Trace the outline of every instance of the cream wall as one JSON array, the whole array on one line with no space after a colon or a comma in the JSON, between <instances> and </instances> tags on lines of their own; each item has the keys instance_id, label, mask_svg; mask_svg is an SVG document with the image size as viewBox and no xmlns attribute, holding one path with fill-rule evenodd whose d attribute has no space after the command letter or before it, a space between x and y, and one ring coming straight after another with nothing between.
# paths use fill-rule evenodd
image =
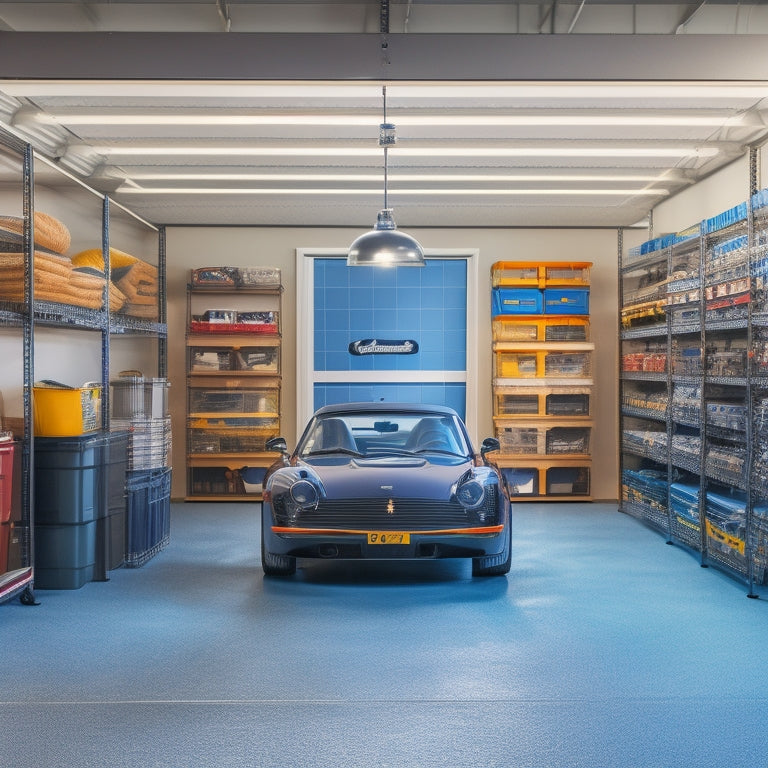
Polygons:
<instances>
[{"instance_id":1,"label":"cream wall","mask_svg":"<svg viewBox=\"0 0 768 768\"><path fill-rule=\"evenodd\" d=\"M34 380L53 380L72 386L80 386L86 382L101 381L103 368L101 331L68 327L50 328L39 324L35 328L32 360ZM102 247L103 197L62 177L62 186L51 186L38 182L35 186L34 202L36 210L53 216L65 224L71 235L71 242L65 254L70 257L82 250ZM0 328L0 354L4 363L0 366L0 414L19 422L23 414L23 343L20 328ZM110 380L123 369L140 370L150 377L157 375L158 345L155 339L127 334L111 336L108 369ZM113 206L110 226L112 245L153 263L157 260L157 231L136 220ZM21 185L17 184L0 189L0 210L3 214L20 216L22 212Z\"/></svg>"},{"instance_id":2,"label":"cream wall","mask_svg":"<svg viewBox=\"0 0 768 768\"><path fill-rule=\"evenodd\" d=\"M490 303L490 269L493 262L505 260L593 261L590 303L592 332L596 347L595 364L593 466L592 490L594 499L615 500L618 496L618 230L606 229L422 229L408 228L427 250L454 249L479 249L478 321L477 330L479 391L483 400L478 405L478 439L492 433L492 368ZM284 285L282 329L283 333L283 433L292 443L300 426L295 420L296 380L296 291L295 258L296 248L327 248L343 250L361 230L349 228L260 228L168 227L167 232L167 261L169 364L174 437L174 498L182 498L185 492L185 425L184 421L186 288L190 268L223 264L280 266ZM654 236L679 231L746 200L749 192L749 164L746 156L654 209ZM623 245L626 250L647 240L650 232L641 228L623 229Z\"/></svg>"},{"instance_id":3,"label":"cream wall","mask_svg":"<svg viewBox=\"0 0 768 768\"><path fill-rule=\"evenodd\" d=\"M596 345L595 430L592 491L595 499L617 499L618 486L618 232L611 229L558 229L554 212L552 229L409 229L429 250L479 249L478 339L479 413L476 439L492 433L491 382L490 266L498 260L593 261L591 301L592 327ZM295 249L330 248L342 251L361 231L357 228L290 228L168 227L167 238L168 340L173 435L174 499L185 496L185 362L186 286L190 268L223 264L260 264L281 267L285 290L283 308L283 432L291 442L299 429L294 415L296 378L296 296ZM746 200L749 192L749 168L746 156L654 209L654 235L678 231ZM100 378L100 340L98 332L37 329L34 357L36 379L53 378L73 385ZM101 199L78 190L47 189L40 184L36 189L36 207L65 221L74 235L69 253L100 243ZM20 417L22 401L20 339L18 330L0 328L0 351L7 362L0 371L0 390L5 416ZM111 342L110 373L133 367L154 376L158 347L152 339L113 338ZM115 215L112 224L115 245L151 259L153 233ZM645 229L623 230L624 248L631 248L649 238ZM0 192L3 211L13 213L20 209L18 190ZM758 173L758 187L767 186Z\"/></svg>"},{"instance_id":4,"label":"cream wall","mask_svg":"<svg viewBox=\"0 0 768 768\"><path fill-rule=\"evenodd\" d=\"M473 248L479 251L478 323L477 328L479 392L477 439L492 433L491 379L490 266L497 260L531 260L592 261L591 315L595 352L595 438L593 442L593 496L597 499L616 499L618 490L618 232L611 229L409 229L428 250ZM186 287L190 268L223 264L260 264L281 267L285 290L283 302L283 433L292 442L299 428L295 418L296 380L296 248L326 248L342 250L361 232L356 228L282 228L168 227L167 231L168 373L172 384L170 399L173 422L174 499L185 496L185 365ZM748 164L744 158L654 210L654 235L679 230L745 200L748 192ZM38 328L35 355L35 378L54 378L72 383L99 378L99 334L72 331L63 345L61 333ZM72 248L92 246L98 241L98 207L91 202L87 221L78 221L82 214L67 204L67 198L57 190L39 195L39 207L65 219L76 234ZM19 344L18 333L4 328L0 333L0 347L11 364L0 375L6 415L19 416L21 402ZM111 372L133 367L153 374L157 346L149 339L136 344L136 338L112 338ZM649 237L645 229L623 230L624 247L631 248ZM134 245L126 233L118 245L125 247Z\"/></svg>"},{"instance_id":5,"label":"cream wall","mask_svg":"<svg viewBox=\"0 0 768 768\"><path fill-rule=\"evenodd\" d=\"M681 231L747 200L750 194L748 157L746 155L716 173L654 208L653 221L654 236Z\"/></svg>"},{"instance_id":6,"label":"cream wall","mask_svg":"<svg viewBox=\"0 0 768 768\"><path fill-rule=\"evenodd\" d=\"M591 297L592 330L595 343L595 438L593 442L593 498L616 500L618 483L617 424L618 235L616 230L514 229L408 229L427 250L479 249L478 354L481 401L478 408L478 438L492 434L492 356L491 352L490 267L497 260L593 261ZM185 493L185 425L184 421L186 290L190 269L203 266L225 265L267 265L281 268L284 288L282 325L283 343L282 431L291 444L300 428L295 419L296 385L296 295L295 255L297 248L332 248L343 252L361 230L340 228L259 228L171 227L167 229L167 264L169 376L171 380L174 451L173 498L182 498ZM645 232L625 233L625 243L642 242Z\"/></svg>"}]
</instances>

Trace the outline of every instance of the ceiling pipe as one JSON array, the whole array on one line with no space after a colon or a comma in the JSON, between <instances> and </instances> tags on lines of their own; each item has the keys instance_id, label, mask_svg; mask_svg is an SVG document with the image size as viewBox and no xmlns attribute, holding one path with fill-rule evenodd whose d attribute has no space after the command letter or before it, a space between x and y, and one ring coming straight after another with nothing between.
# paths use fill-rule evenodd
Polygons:
<instances>
[{"instance_id":1,"label":"ceiling pipe","mask_svg":"<svg viewBox=\"0 0 768 768\"><path fill-rule=\"evenodd\" d=\"M567 31L567 34L571 34L581 14L585 4L587 0L581 0L580 6L576 11Z\"/></svg>"},{"instance_id":2,"label":"ceiling pipe","mask_svg":"<svg viewBox=\"0 0 768 768\"><path fill-rule=\"evenodd\" d=\"M687 26L694 17L706 4L706 0L703 0L698 6L687 13L680 22L675 30L675 34L683 34Z\"/></svg>"},{"instance_id":3,"label":"ceiling pipe","mask_svg":"<svg viewBox=\"0 0 768 768\"><path fill-rule=\"evenodd\" d=\"M555 32L556 11L557 5L557 0L553 0L548 6L544 15L540 22L539 29L539 33L543 33L545 25L549 20L549 34L554 34Z\"/></svg>"},{"instance_id":4,"label":"ceiling pipe","mask_svg":"<svg viewBox=\"0 0 768 768\"><path fill-rule=\"evenodd\" d=\"M222 21L223 27L225 32L231 32L231 20L229 3L225 0L216 0L216 5L218 14Z\"/></svg>"},{"instance_id":5,"label":"ceiling pipe","mask_svg":"<svg viewBox=\"0 0 768 768\"><path fill-rule=\"evenodd\" d=\"M408 31L408 27L410 20L412 8L412 0L408 0L404 22L404 27L403 31L407 33Z\"/></svg>"},{"instance_id":6,"label":"ceiling pipe","mask_svg":"<svg viewBox=\"0 0 768 768\"><path fill-rule=\"evenodd\" d=\"M86 18L94 27L98 27L100 19L97 11L93 7L93 2L81 2L79 6L80 10Z\"/></svg>"}]
</instances>

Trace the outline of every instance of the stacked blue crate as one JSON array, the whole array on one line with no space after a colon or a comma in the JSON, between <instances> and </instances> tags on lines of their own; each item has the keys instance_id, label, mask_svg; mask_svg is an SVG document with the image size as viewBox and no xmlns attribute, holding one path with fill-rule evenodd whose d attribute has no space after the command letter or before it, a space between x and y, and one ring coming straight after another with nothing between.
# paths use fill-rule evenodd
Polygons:
<instances>
[{"instance_id":1,"label":"stacked blue crate","mask_svg":"<svg viewBox=\"0 0 768 768\"><path fill-rule=\"evenodd\" d=\"M749 550L752 554L755 580L758 584L768 583L768 506L761 505L753 508L751 524L749 531Z\"/></svg>"},{"instance_id":2,"label":"stacked blue crate","mask_svg":"<svg viewBox=\"0 0 768 768\"><path fill-rule=\"evenodd\" d=\"M589 288L545 288L543 291L544 314L564 314L585 315L589 315L589 300L590 292Z\"/></svg>"},{"instance_id":3,"label":"stacked blue crate","mask_svg":"<svg viewBox=\"0 0 768 768\"><path fill-rule=\"evenodd\" d=\"M671 510L670 521L671 533L676 539L697 550L701 550L701 530L699 508L699 486L685 483L672 483L670 487L670 502Z\"/></svg>"},{"instance_id":4,"label":"stacked blue crate","mask_svg":"<svg viewBox=\"0 0 768 768\"><path fill-rule=\"evenodd\" d=\"M569 314L578 315L589 315L589 287L574 288L550 287L541 289L531 288L505 287L501 286L492 288L492 310L494 316L505 315Z\"/></svg>"},{"instance_id":5,"label":"stacked blue crate","mask_svg":"<svg viewBox=\"0 0 768 768\"><path fill-rule=\"evenodd\" d=\"M128 473L126 485L127 497L127 542L125 563L127 567L140 567L166 547L170 539L170 502L171 468L159 468L144 470L133 470Z\"/></svg>"},{"instance_id":6,"label":"stacked blue crate","mask_svg":"<svg viewBox=\"0 0 768 768\"><path fill-rule=\"evenodd\" d=\"M668 495L667 473L655 470L639 470L623 469L622 474L622 500L632 514L645 520L667 533L669 526L669 516L667 499Z\"/></svg>"},{"instance_id":7,"label":"stacked blue crate","mask_svg":"<svg viewBox=\"0 0 768 768\"><path fill-rule=\"evenodd\" d=\"M169 465L171 440L171 429L168 408L168 381L163 378L146 379L136 372L127 372L111 383L112 391L112 427L128 428L130 435L126 481L126 530L125 567L139 567L164 549L170 539L170 507L171 469Z\"/></svg>"},{"instance_id":8,"label":"stacked blue crate","mask_svg":"<svg viewBox=\"0 0 768 768\"><path fill-rule=\"evenodd\" d=\"M707 553L708 557L743 575L747 575L746 538L746 499L740 495L727 496L708 491L705 497L705 522L707 538Z\"/></svg>"}]
</instances>

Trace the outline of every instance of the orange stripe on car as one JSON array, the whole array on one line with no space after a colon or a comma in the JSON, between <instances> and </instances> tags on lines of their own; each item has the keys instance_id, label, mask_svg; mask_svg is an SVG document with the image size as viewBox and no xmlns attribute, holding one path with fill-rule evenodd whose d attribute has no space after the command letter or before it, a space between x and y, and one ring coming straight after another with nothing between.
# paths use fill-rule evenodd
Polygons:
<instances>
[{"instance_id":1,"label":"orange stripe on car","mask_svg":"<svg viewBox=\"0 0 768 768\"><path fill-rule=\"evenodd\" d=\"M312 535L366 535L371 532L380 533L380 528L373 531L350 529L323 529L277 526L272 526L271 530L275 533L288 533ZM397 531L414 535L452 535L483 534L497 534L503 530L504 525L493 525L495 526L449 529Z\"/></svg>"}]
</instances>

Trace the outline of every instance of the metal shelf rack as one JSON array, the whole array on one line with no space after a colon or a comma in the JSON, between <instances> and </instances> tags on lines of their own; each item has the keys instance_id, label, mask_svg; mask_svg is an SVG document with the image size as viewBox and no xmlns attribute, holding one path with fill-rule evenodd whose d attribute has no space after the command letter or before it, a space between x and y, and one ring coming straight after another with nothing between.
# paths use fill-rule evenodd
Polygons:
<instances>
[{"instance_id":1,"label":"metal shelf rack","mask_svg":"<svg viewBox=\"0 0 768 768\"><path fill-rule=\"evenodd\" d=\"M101 429L109 431L110 338L126 335L157 339L157 369L162 376L167 368L166 354L165 231L140 219L109 198L94 191L75 177L64 172L26 143L6 131L0 131L0 187L4 203L12 207L3 213L19 214L23 220L23 271L24 301L0 302L0 326L10 329L2 343L13 345L13 336L20 331L22 350L22 368L19 386L22 416L5 420L19 438L21 461L19 484L20 511L14 523L15 567L0 574L0 602L18 597L26 604L35 604L35 509L34 488L35 444L32 411L32 392L35 379L35 333L44 329L52 332L97 334L99 338L101 369ZM34 225L36 198L47 198L49 204L65 200L68 205L77 206L80 194L89 201L87 208L93 211L91 228L104 259L105 284L102 309L89 309L78 305L39 300L35 296L34 261ZM152 243L157 250L158 267L157 320L151 322L110 312L110 292L107 288L110 276L110 242L121 245L131 227L142 234L138 236ZM109 226L111 217L117 217L118 221L114 227ZM106 580L103 572L99 580Z\"/></svg>"},{"instance_id":2,"label":"metal shelf rack","mask_svg":"<svg viewBox=\"0 0 768 768\"><path fill-rule=\"evenodd\" d=\"M702 566L714 566L748 585L748 596L757 597L757 588L768 584L768 425L763 417L768 400L768 343L762 329L768 308L766 246L768 242L768 191L755 192L747 202L680 233L651 240L627 253L619 246L620 299L623 319L619 332L622 355L639 339L651 339L668 350L665 373L643 380L639 374L622 371L620 378L621 479L621 509L664 534L668 542L691 550ZM635 281L641 269L648 269L667 286L663 320L646 329L625 321L635 303ZM665 394L669 407L657 414L637 408L638 390L648 393Z\"/></svg>"}]
</instances>

